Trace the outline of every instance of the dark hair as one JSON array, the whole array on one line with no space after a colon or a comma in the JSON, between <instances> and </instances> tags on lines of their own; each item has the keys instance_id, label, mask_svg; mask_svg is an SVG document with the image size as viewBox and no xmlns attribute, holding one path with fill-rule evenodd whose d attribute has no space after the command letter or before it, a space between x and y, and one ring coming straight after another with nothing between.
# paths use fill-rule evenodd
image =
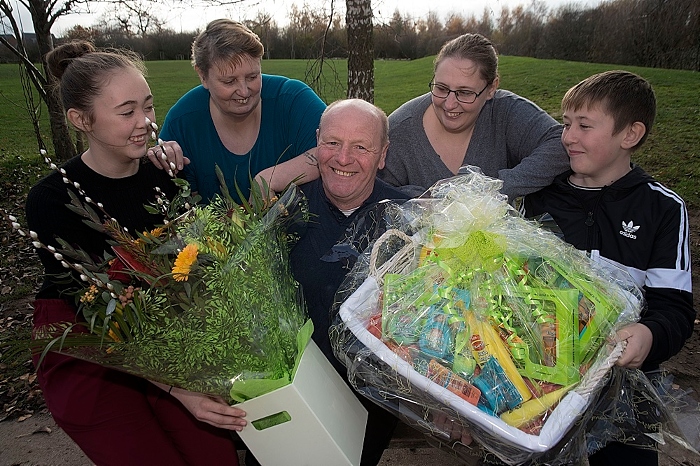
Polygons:
<instances>
[{"instance_id":1,"label":"dark hair","mask_svg":"<svg viewBox=\"0 0 700 466\"><path fill-rule=\"evenodd\" d=\"M237 66L246 54L255 59L261 59L264 53L264 47L258 36L243 24L229 19L218 19L209 23L205 29L195 39L192 45L192 64L206 76L213 65L220 63L229 63Z\"/></svg>"},{"instance_id":2,"label":"dark hair","mask_svg":"<svg viewBox=\"0 0 700 466\"><path fill-rule=\"evenodd\" d=\"M472 61L478 66L480 75L489 85L498 77L498 58L496 49L491 42L485 37L479 34L473 33L467 33L449 41L442 46L434 61L434 71L444 59L451 58L468 59Z\"/></svg>"},{"instance_id":3,"label":"dark hair","mask_svg":"<svg viewBox=\"0 0 700 466\"><path fill-rule=\"evenodd\" d=\"M57 47L47 54L46 60L49 73L53 78L65 111L72 108L85 112L91 122L94 97L100 94L111 72L116 70L132 68L137 70L146 77L146 68L142 61L135 53L125 50L97 50L92 43L82 40L76 40Z\"/></svg>"},{"instance_id":4,"label":"dark hair","mask_svg":"<svg viewBox=\"0 0 700 466\"><path fill-rule=\"evenodd\" d=\"M646 139L654 122L656 111L656 101L655 94L650 83L643 78L633 73L622 70L612 70L593 75L577 84L567 91L562 101L561 110L577 110L585 107L589 108L600 104L603 111L614 118L614 134L617 134L626 127L636 122L640 122L645 125L646 130L644 135L633 149L639 148Z\"/></svg>"}]
</instances>

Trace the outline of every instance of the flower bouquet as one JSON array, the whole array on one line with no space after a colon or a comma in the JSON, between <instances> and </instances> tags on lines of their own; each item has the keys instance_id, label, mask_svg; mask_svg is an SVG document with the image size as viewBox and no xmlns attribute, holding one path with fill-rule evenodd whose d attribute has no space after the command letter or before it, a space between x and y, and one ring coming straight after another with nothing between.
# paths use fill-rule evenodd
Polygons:
<instances>
[{"instance_id":1,"label":"flower bouquet","mask_svg":"<svg viewBox=\"0 0 700 466\"><path fill-rule=\"evenodd\" d=\"M624 273L602 267L550 232L519 216L499 192L501 182L472 169L469 173L439 182L429 190L430 197L412 200L394 208L384 232L360 259L336 296L331 333L335 354L347 365L349 379L370 398L436 440L458 451L454 431L467 432L489 453L512 465L537 458L568 442L581 429L589 407L624 346L608 344L616 329L637 320L644 304L642 293ZM572 458L561 454L555 460L563 464Z\"/></svg>"},{"instance_id":2,"label":"flower bouquet","mask_svg":"<svg viewBox=\"0 0 700 466\"><path fill-rule=\"evenodd\" d=\"M113 239L113 253L98 264L79 249L59 239L60 249L43 245L34 237L36 247L49 249L64 266L79 276L83 285L75 298L85 322L41 329L34 340L35 350L55 351L127 372L155 381L197 392L220 396L231 402L243 401L291 383L294 369L312 332L300 291L289 270L288 249L294 238L286 233L290 222L306 220L305 198L293 185L279 198L268 202L255 190L251 201L237 205L221 182L223 193L207 205L195 205L186 180L174 179L181 192L172 200L160 197L155 205L145 206L149 211L163 213L166 223L152 231L132 234L120 227L118 220L110 217L95 200L71 192L72 208L94 227L105 232Z\"/></svg>"}]
</instances>

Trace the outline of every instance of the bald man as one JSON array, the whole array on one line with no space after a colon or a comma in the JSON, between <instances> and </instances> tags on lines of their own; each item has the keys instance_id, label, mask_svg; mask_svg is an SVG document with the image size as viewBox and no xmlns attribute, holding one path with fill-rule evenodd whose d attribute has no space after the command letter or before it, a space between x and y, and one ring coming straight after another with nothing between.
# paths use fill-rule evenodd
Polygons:
<instances>
[{"instance_id":1,"label":"bald man","mask_svg":"<svg viewBox=\"0 0 700 466\"><path fill-rule=\"evenodd\" d=\"M313 339L343 378L347 381L347 370L334 356L329 338L330 310L337 290L354 263L355 257L347 254L340 254L332 247L344 239L350 226L355 235L358 228L372 228L367 222L358 222L368 210L375 209L379 201L390 199L402 202L408 198L406 194L376 178L377 170L383 168L388 147L388 121L384 111L361 99L347 99L331 103L322 114L317 132L317 156L321 178L300 186L308 199L311 219L291 253L291 264L295 278L302 286L309 313L314 325ZM361 466L372 466L378 463L392 436L397 420L392 414L357 393L356 394L369 413L361 462Z\"/></svg>"}]
</instances>

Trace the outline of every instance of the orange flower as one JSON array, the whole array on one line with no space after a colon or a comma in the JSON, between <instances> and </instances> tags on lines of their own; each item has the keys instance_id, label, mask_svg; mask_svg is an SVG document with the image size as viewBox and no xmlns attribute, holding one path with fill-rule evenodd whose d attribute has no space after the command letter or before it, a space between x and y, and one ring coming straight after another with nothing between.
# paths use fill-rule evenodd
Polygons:
<instances>
[{"instance_id":1,"label":"orange flower","mask_svg":"<svg viewBox=\"0 0 700 466\"><path fill-rule=\"evenodd\" d=\"M156 238L160 237L162 234L164 230L162 227L156 227L148 233L144 232L144 236L150 236Z\"/></svg>"},{"instance_id":2,"label":"orange flower","mask_svg":"<svg viewBox=\"0 0 700 466\"><path fill-rule=\"evenodd\" d=\"M164 230L164 229L160 227L155 228L149 232L144 231L141 235L147 238L159 238L162 234ZM132 241L135 245L139 246L143 246L145 243L143 239L141 238L137 238Z\"/></svg>"},{"instance_id":3,"label":"orange flower","mask_svg":"<svg viewBox=\"0 0 700 466\"><path fill-rule=\"evenodd\" d=\"M178 281L187 281L192 266L196 261L198 253L198 249L196 244L188 244L178 255L174 263L172 271L174 279Z\"/></svg>"},{"instance_id":4,"label":"orange flower","mask_svg":"<svg viewBox=\"0 0 700 466\"><path fill-rule=\"evenodd\" d=\"M121 340L117 334L110 327L108 334L108 338L115 342L121 342ZM110 354L114 351L115 348L110 346L106 350L107 353ZM118 330L120 328L119 327L118 323L114 322L114 326L115 325Z\"/></svg>"},{"instance_id":5,"label":"orange flower","mask_svg":"<svg viewBox=\"0 0 700 466\"><path fill-rule=\"evenodd\" d=\"M108 337L112 340L116 342L120 342L121 341L120 339L115 332L111 329L110 329L108 333ZM118 324L114 324L117 325L118 328Z\"/></svg>"}]
</instances>

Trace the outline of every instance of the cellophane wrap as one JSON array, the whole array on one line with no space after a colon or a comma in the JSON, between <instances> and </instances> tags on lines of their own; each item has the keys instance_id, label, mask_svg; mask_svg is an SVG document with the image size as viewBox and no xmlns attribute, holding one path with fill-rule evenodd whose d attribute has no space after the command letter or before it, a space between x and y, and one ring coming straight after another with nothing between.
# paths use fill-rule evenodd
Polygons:
<instances>
[{"instance_id":1,"label":"cellophane wrap","mask_svg":"<svg viewBox=\"0 0 700 466\"><path fill-rule=\"evenodd\" d=\"M614 339L616 330L637 321L644 306L643 295L625 272L597 263L550 231L518 215L500 192L501 181L484 176L479 169L469 168L466 173L437 183L420 198L381 207L382 216L372 218L383 227L369 230L377 234L371 238L347 238L347 245L369 244L338 291L332 313L331 339L335 354L346 365L349 379L357 390L426 435L433 444L446 447L464 458L475 455L511 465L529 461L568 465L613 438L604 429L585 438L586 425L593 422L591 409L609 378L610 369L625 347ZM606 405L609 410L619 400L612 394ZM476 441L467 446L466 432Z\"/></svg>"}]
</instances>

